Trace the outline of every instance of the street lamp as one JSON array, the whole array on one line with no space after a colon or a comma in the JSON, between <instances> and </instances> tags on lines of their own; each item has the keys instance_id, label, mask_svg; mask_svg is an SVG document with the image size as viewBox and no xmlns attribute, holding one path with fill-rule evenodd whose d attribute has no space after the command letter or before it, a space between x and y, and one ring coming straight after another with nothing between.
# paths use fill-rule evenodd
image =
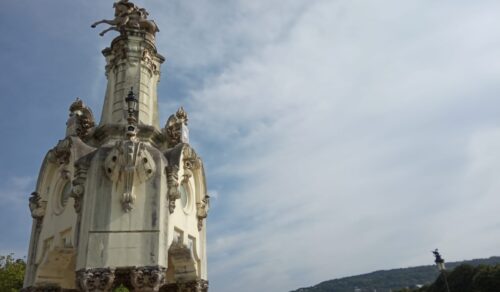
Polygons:
<instances>
[{"instance_id":1,"label":"street lamp","mask_svg":"<svg viewBox=\"0 0 500 292\"><path fill-rule=\"evenodd\" d=\"M138 111L138 101L133 92L133 88L132 86L130 90L125 100L125 101L127 105L127 119L128 123L127 128L127 136L130 138L134 137L136 134L137 115Z\"/></svg>"},{"instance_id":2,"label":"street lamp","mask_svg":"<svg viewBox=\"0 0 500 292\"><path fill-rule=\"evenodd\" d=\"M435 262L439 270L443 276L445 283L447 291L450 292L450 290L447 279L446 274L445 262L443 258L441 256L437 248L435 250L431 252L434 254L435 258Z\"/></svg>"},{"instance_id":3,"label":"street lamp","mask_svg":"<svg viewBox=\"0 0 500 292\"><path fill-rule=\"evenodd\" d=\"M125 100L127 104L128 119L130 119L132 116L134 119L134 123L135 121L135 116L137 112L138 102L138 101L133 92L133 87L131 87L131 89L128 94L128 95L125 99Z\"/></svg>"}]
</instances>

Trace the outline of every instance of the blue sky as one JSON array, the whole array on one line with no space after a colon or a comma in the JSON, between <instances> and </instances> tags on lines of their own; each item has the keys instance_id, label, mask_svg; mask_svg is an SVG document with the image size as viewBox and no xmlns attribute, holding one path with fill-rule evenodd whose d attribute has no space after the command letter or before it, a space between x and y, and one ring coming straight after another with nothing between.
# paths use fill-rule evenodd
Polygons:
<instances>
[{"instance_id":1,"label":"blue sky","mask_svg":"<svg viewBox=\"0 0 500 292\"><path fill-rule=\"evenodd\" d=\"M287 291L333 278L376 270L432 263L431 249L439 247L447 261L500 255L500 220L498 215L500 162L500 3L496 1L409 0L359 1L316 0L156 1L135 1L148 9L160 27L157 48L166 58L158 91L162 123L182 104L190 114L191 141L204 159L210 192L215 197L208 221L209 277L212 291ZM0 5L0 50L1 79L0 133L3 138L0 169L0 253L26 254L31 224L27 203L45 153L63 138L68 107L77 96L82 98L99 118L106 84L102 51L113 38L113 31L103 38L89 26L93 21L112 17L112 1L54 0L49 1L5 0Z\"/></svg>"}]
</instances>

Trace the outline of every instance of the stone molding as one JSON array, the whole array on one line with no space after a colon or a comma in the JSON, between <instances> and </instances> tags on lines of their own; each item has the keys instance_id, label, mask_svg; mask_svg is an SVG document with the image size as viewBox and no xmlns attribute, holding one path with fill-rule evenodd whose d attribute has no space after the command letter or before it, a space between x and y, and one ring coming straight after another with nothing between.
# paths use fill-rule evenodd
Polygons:
<instances>
[{"instance_id":1,"label":"stone molding","mask_svg":"<svg viewBox=\"0 0 500 292\"><path fill-rule=\"evenodd\" d=\"M141 64L144 68L148 70L151 75L160 75L159 66L164 60L162 56L158 54L153 43L149 43L146 38L132 39L127 36L117 37L110 47L102 52L107 58L107 64L105 68L107 75L113 69L122 66L136 65Z\"/></svg>"}]
</instances>

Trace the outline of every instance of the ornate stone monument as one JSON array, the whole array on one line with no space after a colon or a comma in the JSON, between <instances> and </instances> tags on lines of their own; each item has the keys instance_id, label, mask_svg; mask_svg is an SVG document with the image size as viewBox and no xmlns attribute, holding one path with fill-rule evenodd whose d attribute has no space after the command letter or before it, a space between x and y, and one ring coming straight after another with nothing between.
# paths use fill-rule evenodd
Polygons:
<instances>
[{"instance_id":1,"label":"ornate stone monument","mask_svg":"<svg viewBox=\"0 0 500 292\"><path fill-rule=\"evenodd\" d=\"M112 25L105 31L114 30L120 33L103 52L106 59L106 76L108 81L100 123L96 124L91 110L79 98L70 106L66 134L47 154L42 164L36 188L29 200L33 223L23 291L110 291L122 285L133 291L208 291L205 222L209 204L202 161L189 144L188 117L182 107L170 117L162 129L159 125L157 98L157 85L160 75L160 66L165 60L156 50L155 33L159 31L154 21L147 19L148 12L126 0L114 3L115 19L96 22Z\"/></svg>"}]
</instances>

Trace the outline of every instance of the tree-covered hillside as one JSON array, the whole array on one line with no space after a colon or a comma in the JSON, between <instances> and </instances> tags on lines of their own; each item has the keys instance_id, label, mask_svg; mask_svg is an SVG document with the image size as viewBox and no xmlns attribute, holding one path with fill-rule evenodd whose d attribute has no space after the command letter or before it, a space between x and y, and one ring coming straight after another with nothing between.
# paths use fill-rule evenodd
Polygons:
<instances>
[{"instance_id":1,"label":"tree-covered hillside","mask_svg":"<svg viewBox=\"0 0 500 292\"><path fill-rule=\"evenodd\" d=\"M312 287L302 288L291 292L353 292L357 288L361 292L371 292L375 290L378 292L386 292L406 288L415 288L419 285L428 285L434 282L438 277L439 273L435 265L424 266L378 271L366 274L349 277L326 281ZM494 266L500 263L500 257L493 257L486 259L480 259L458 262L451 262L446 264L449 271L462 264L466 264L472 267L481 265ZM436 292L439 290L421 290L427 292Z\"/></svg>"},{"instance_id":2,"label":"tree-covered hillside","mask_svg":"<svg viewBox=\"0 0 500 292\"><path fill-rule=\"evenodd\" d=\"M475 267L467 264L462 264L454 269L452 272L446 272L446 275L441 275L430 285L417 289L404 289L397 292L447 292L449 287L449 291L458 292L496 292L500 291L500 265L491 266L481 265ZM445 280L445 276L448 283L448 289Z\"/></svg>"}]
</instances>

